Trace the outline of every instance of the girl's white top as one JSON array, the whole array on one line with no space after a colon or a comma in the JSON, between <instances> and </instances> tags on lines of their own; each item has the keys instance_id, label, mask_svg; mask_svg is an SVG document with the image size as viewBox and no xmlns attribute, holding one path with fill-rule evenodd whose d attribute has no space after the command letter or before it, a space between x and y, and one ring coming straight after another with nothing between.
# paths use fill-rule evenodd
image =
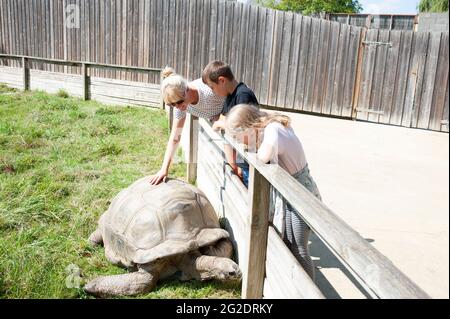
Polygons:
<instances>
[{"instance_id":1,"label":"girl's white top","mask_svg":"<svg viewBox=\"0 0 450 319\"><path fill-rule=\"evenodd\" d=\"M203 83L201 78L191 82L197 89L199 98L198 103L194 105L191 104L188 106L186 111L182 111L176 108L175 107L174 113L175 119L181 119L185 117L187 112L197 117L203 118L210 119L217 115L221 114L225 98L215 95L211 89L207 85Z\"/></svg>"},{"instance_id":2,"label":"girl's white top","mask_svg":"<svg viewBox=\"0 0 450 319\"><path fill-rule=\"evenodd\" d=\"M258 150L258 156L262 159L270 160L271 163L277 163L290 174L292 175L303 169L307 163L303 147L291 126L285 128L280 122L272 122L265 127L263 141Z\"/></svg>"}]
</instances>

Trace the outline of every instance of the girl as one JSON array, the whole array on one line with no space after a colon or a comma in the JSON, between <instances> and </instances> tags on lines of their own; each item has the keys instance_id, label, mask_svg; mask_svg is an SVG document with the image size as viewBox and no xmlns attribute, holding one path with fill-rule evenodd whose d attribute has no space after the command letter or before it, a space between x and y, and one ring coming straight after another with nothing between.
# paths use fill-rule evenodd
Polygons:
<instances>
[{"instance_id":1,"label":"girl","mask_svg":"<svg viewBox=\"0 0 450 319\"><path fill-rule=\"evenodd\" d=\"M171 161L179 143L187 112L195 116L210 119L216 118L221 113L225 97L216 96L209 87L203 83L201 78L188 83L183 77L175 73L174 69L167 67L162 71L163 80L161 86L162 97L165 103L170 106L175 108L174 113L174 119L171 132L167 146L163 162L160 170L154 175L150 177L150 184L158 184L167 177Z\"/></svg>"},{"instance_id":2,"label":"girl","mask_svg":"<svg viewBox=\"0 0 450 319\"><path fill-rule=\"evenodd\" d=\"M270 114L260 111L256 106L245 104L236 105L229 113L226 122L226 133L236 138L239 143L243 143L251 147L253 142L259 160L265 163L277 163L317 197L321 201L320 194L316 184L310 174L302 145L291 126L289 117L276 113ZM290 204L285 201L277 191L272 189L271 219L282 235L283 239L310 277L314 280L314 267L308 249L308 240L310 233L310 228L302 219L299 214Z\"/></svg>"}]
</instances>

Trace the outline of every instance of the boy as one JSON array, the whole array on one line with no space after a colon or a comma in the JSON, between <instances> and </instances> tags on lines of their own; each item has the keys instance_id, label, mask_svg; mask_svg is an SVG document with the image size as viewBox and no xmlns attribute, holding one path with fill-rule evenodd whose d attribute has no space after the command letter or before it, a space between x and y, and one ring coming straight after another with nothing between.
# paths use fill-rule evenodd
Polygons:
<instances>
[{"instance_id":1,"label":"boy","mask_svg":"<svg viewBox=\"0 0 450 319\"><path fill-rule=\"evenodd\" d=\"M239 104L252 104L258 106L259 104L254 92L242 82L237 82L233 74L229 65L221 61L216 60L209 63L204 69L202 73L202 79L205 84L209 86L214 93L218 96L226 97L220 118L213 124L213 129L217 131L225 128L225 122L227 113L235 106ZM248 187L248 182L249 166L240 156L236 162L236 151L232 149L229 145L225 145L224 152L228 162L236 174L241 177L245 186ZM238 166L241 170L239 172Z\"/></svg>"}]
</instances>

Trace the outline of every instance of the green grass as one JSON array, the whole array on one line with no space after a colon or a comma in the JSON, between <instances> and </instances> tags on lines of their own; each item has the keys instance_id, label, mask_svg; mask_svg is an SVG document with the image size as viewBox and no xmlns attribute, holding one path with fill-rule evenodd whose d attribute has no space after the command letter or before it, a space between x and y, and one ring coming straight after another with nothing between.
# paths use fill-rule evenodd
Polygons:
<instances>
[{"instance_id":1,"label":"green grass","mask_svg":"<svg viewBox=\"0 0 450 319\"><path fill-rule=\"evenodd\" d=\"M161 163L168 135L167 121L163 111L132 107L107 106L91 101L84 101L65 96L50 95L43 92L20 92L0 85L0 294L0 298L90 298L79 288L69 288L73 282L70 268L80 268L81 286L88 280L100 275L125 273L125 270L110 264L106 259L102 247L92 248L87 241L89 234L95 229L98 218L107 208L111 200L120 190L139 178L157 171ZM172 278L159 283L156 290L138 298L239 298L240 289L238 285L194 281L182 283ZM172 166L170 176L184 178L185 164L179 163Z\"/></svg>"}]
</instances>

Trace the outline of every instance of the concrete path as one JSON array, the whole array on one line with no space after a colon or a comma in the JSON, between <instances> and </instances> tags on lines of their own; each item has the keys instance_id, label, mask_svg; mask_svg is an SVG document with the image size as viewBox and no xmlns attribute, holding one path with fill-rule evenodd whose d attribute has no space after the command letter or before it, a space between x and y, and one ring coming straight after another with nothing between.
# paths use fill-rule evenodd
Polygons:
<instances>
[{"instance_id":1,"label":"concrete path","mask_svg":"<svg viewBox=\"0 0 450 319\"><path fill-rule=\"evenodd\" d=\"M449 298L449 134L362 122L291 113L293 127L303 144L312 174L316 180L326 205L350 225L387 257L402 271L434 298ZM329 298L358 298L364 296L346 276L344 268L316 237L312 237L311 253L319 267L317 282Z\"/></svg>"}]
</instances>

